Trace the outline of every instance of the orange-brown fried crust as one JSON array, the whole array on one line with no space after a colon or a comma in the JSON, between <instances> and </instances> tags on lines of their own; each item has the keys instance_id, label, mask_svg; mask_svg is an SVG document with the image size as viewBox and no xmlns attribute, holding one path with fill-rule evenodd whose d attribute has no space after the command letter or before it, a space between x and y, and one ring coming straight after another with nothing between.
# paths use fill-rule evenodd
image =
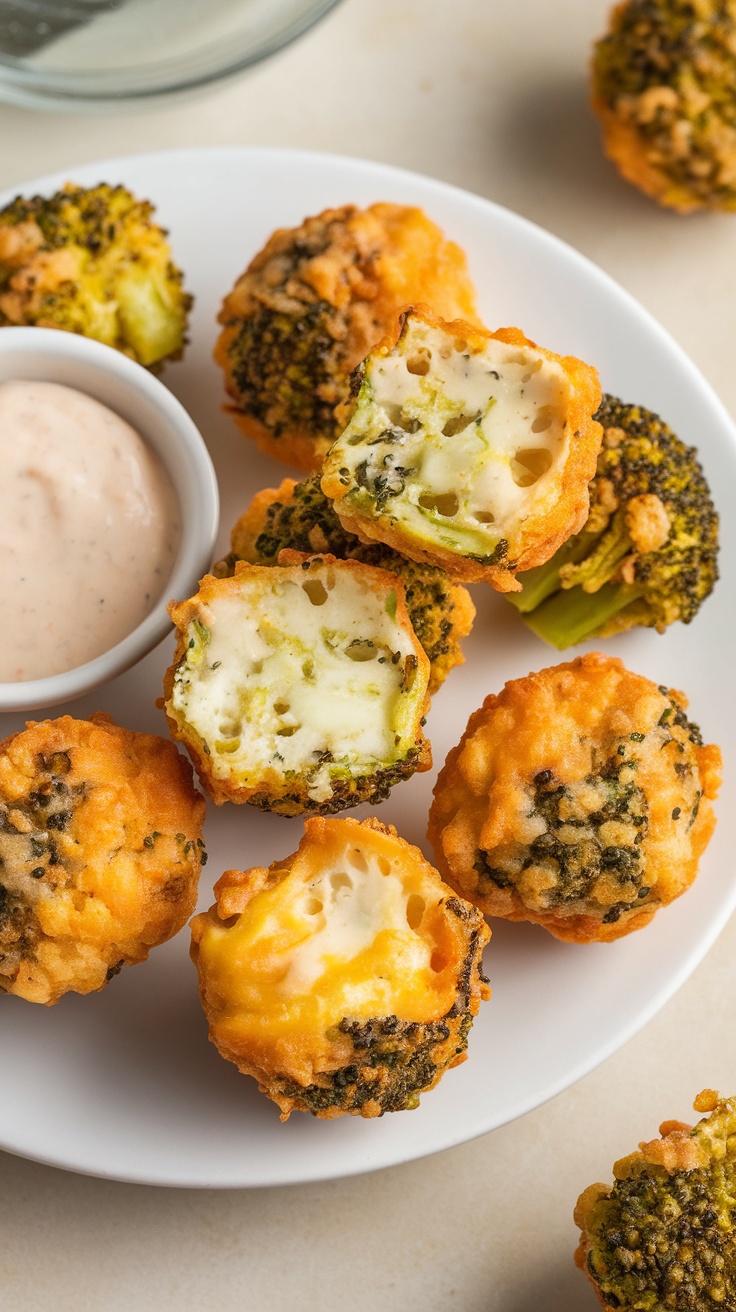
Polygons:
<instances>
[{"instance_id":1,"label":"orange-brown fried crust","mask_svg":"<svg viewBox=\"0 0 736 1312\"><path fill-rule=\"evenodd\" d=\"M345 497L351 490L340 469L339 442L325 464L321 486L326 495L331 498L344 528L366 542L380 541L412 559L439 566L456 579L466 582L486 581L501 592L522 590L515 573L546 563L570 536L580 530L587 519L589 508L589 483L595 473L603 429L593 416L600 403L601 389L596 369L574 357L557 355L533 342L519 328L509 327L491 331L462 319L444 321L426 305L407 306L394 323L391 330L366 361L368 367L373 358L390 355L400 342L408 319L418 320L460 342L470 354L481 353L490 341L532 349L562 368L570 388L565 427L570 436L566 458L555 480L553 496L548 488L539 507L529 507L510 530L503 530L507 545L503 558L489 563L444 547L441 541L415 535L391 513L391 502L385 513L371 514L356 510ZM355 400L341 410L341 418L348 422Z\"/></svg>"},{"instance_id":2,"label":"orange-brown fried crust","mask_svg":"<svg viewBox=\"0 0 736 1312\"><path fill-rule=\"evenodd\" d=\"M192 958L198 970L200 994L212 1041L225 1058L258 1081L260 1090L278 1104L283 1121L296 1109L328 1120L346 1114L373 1117L417 1105L419 1094L435 1086L445 1071L465 1060L468 1031L482 999L491 996L482 968L482 950L490 935L480 913L447 890L419 850L398 837L395 829L372 820L310 818L296 854L265 868L226 871L215 887L216 905L192 920Z\"/></svg>"},{"instance_id":3,"label":"orange-brown fried crust","mask_svg":"<svg viewBox=\"0 0 736 1312\"><path fill-rule=\"evenodd\" d=\"M230 554L212 567L217 578L232 575L240 560L255 564L275 564L281 549L330 553L341 559L351 559L396 573L404 585L407 609L414 629L430 661L429 695L434 695L452 669L465 662L460 642L470 633L476 612L469 591L437 567L419 564L378 543L366 544L354 535L346 532L329 503L319 489L319 480L314 478L302 483L286 478L277 489L269 488L257 493L232 530Z\"/></svg>"},{"instance_id":4,"label":"orange-brown fried crust","mask_svg":"<svg viewBox=\"0 0 736 1312\"><path fill-rule=\"evenodd\" d=\"M379 202L362 211L350 205L308 218L297 228L276 230L224 300L218 320L224 326L215 348L215 359L225 372L225 386L234 403L229 409L242 431L269 455L305 470L317 471L337 432L333 409L349 395L349 374L387 330L398 310L409 302L422 299L442 314L476 319L475 294L464 255L419 208Z\"/></svg>"},{"instance_id":5,"label":"orange-brown fried crust","mask_svg":"<svg viewBox=\"0 0 736 1312\"><path fill-rule=\"evenodd\" d=\"M86 993L102 988L122 966L146 960L149 950L179 931L193 911L203 853L204 798L193 788L191 767L168 740L118 727L109 716L99 713L84 722L68 716L29 725L0 744L0 856L3 860L0 893L0 989L37 1003L54 1004L67 991Z\"/></svg>"},{"instance_id":6,"label":"orange-brown fried crust","mask_svg":"<svg viewBox=\"0 0 736 1312\"><path fill-rule=\"evenodd\" d=\"M686 698L625 669L620 660L594 653L510 682L472 715L461 742L451 751L437 781L428 831L446 881L490 916L538 922L560 939L581 942L613 940L648 923L657 909L682 894L692 882L715 823L712 805L720 782L720 751L713 745L703 746L698 729L685 718Z\"/></svg>"}]
</instances>

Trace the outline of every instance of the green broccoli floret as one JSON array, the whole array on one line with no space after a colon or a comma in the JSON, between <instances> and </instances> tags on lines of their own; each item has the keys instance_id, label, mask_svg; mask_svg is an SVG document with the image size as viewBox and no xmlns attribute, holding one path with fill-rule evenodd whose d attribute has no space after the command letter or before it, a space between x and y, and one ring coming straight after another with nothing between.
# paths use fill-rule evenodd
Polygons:
<instances>
[{"instance_id":1,"label":"green broccoli floret","mask_svg":"<svg viewBox=\"0 0 736 1312\"><path fill-rule=\"evenodd\" d=\"M438 689L452 668L464 660L459 642L470 632L475 613L467 588L453 581L441 568L411 561L383 544L364 544L353 534L344 529L331 503L321 490L319 475L300 483L285 479L279 488L259 494L233 530L231 553L215 566L214 573L220 577L231 575L238 560L245 560L252 564L276 564L280 550L290 549L305 553L327 552L341 559L351 559L395 573L404 585L407 609L415 632L431 663L430 695Z\"/></svg>"},{"instance_id":2,"label":"green broccoli floret","mask_svg":"<svg viewBox=\"0 0 736 1312\"><path fill-rule=\"evenodd\" d=\"M655 627L659 633L678 619L689 624L717 581L718 517L695 449L685 445L658 416L642 407L630 405L606 395L596 417L605 431L597 471L590 485L591 510L585 527L558 550L548 563L521 575L522 593L508 595L508 600L521 612L530 628L559 651L598 636L607 637L636 626Z\"/></svg>"},{"instance_id":3,"label":"green broccoli floret","mask_svg":"<svg viewBox=\"0 0 736 1312\"><path fill-rule=\"evenodd\" d=\"M137 200L125 187L103 184L87 190L70 185L51 197L16 198L0 212L0 326L36 326L56 328L88 336L113 347L148 367L182 355L191 297L182 288L182 274L172 262L165 231L152 222L153 205Z\"/></svg>"},{"instance_id":4,"label":"green broccoli floret","mask_svg":"<svg viewBox=\"0 0 736 1312\"><path fill-rule=\"evenodd\" d=\"M696 1110L712 1113L691 1129L676 1122L666 1122L661 1128L662 1139L640 1145L641 1150L615 1164L613 1186L593 1185L580 1197L574 1216L583 1234L575 1260L590 1278L605 1308L651 1312L713 1312L736 1308L736 1246L734 1228L736 1207L736 1099L720 1100L708 1089L695 1100Z\"/></svg>"}]
</instances>

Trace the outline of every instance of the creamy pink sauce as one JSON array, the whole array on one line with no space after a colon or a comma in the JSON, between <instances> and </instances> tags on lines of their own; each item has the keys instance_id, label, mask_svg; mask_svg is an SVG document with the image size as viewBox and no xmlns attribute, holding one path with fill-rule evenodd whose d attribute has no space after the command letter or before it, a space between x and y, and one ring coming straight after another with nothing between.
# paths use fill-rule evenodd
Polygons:
<instances>
[{"instance_id":1,"label":"creamy pink sauce","mask_svg":"<svg viewBox=\"0 0 736 1312\"><path fill-rule=\"evenodd\" d=\"M0 605L4 611L0 644L0 681L13 682L45 677L71 669L103 653L129 634L153 608L167 584L180 539L179 505L167 473L138 433L123 419L92 397L57 383L30 381L0 382Z\"/></svg>"}]
</instances>

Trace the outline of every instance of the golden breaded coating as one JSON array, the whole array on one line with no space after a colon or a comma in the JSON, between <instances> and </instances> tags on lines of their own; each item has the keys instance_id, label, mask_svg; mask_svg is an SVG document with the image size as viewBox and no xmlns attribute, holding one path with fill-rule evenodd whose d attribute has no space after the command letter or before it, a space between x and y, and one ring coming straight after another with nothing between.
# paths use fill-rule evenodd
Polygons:
<instances>
[{"instance_id":1,"label":"golden breaded coating","mask_svg":"<svg viewBox=\"0 0 736 1312\"><path fill-rule=\"evenodd\" d=\"M411 301L424 300L446 317L476 318L475 295L464 255L419 208L379 202L362 211L351 205L307 218L298 228L277 230L247 268L223 303L218 320L223 326L214 354L225 373L226 388L234 403L229 409L244 433L269 454L305 470L317 470L339 430L334 417L335 406L349 397L349 374L388 329L400 308Z\"/></svg>"},{"instance_id":2,"label":"golden breaded coating","mask_svg":"<svg viewBox=\"0 0 736 1312\"><path fill-rule=\"evenodd\" d=\"M149 201L139 200L124 187L105 184L86 189L69 184L52 196L17 197L0 210L0 326L38 326L80 333L115 348L149 368L158 368L165 359L178 359L183 353L192 298L182 287L182 272L173 264L166 231L153 222L154 207Z\"/></svg>"},{"instance_id":3,"label":"golden breaded coating","mask_svg":"<svg viewBox=\"0 0 736 1312\"><path fill-rule=\"evenodd\" d=\"M649 1312L721 1312L736 1307L736 1229L734 1222L736 1187L736 1099L721 1099L715 1091L706 1088L694 1101L696 1111L709 1113L694 1127L678 1121L665 1121L660 1127L660 1138L639 1144L639 1150L614 1163L614 1185L593 1184L580 1195L573 1217L582 1234L574 1259L590 1280L603 1308L645 1309Z\"/></svg>"},{"instance_id":4,"label":"golden breaded coating","mask_svg":"<svg viewBox=\"0 0 736 1312\"><path fill-rule=\"evenodd\" d=\"M394 330L367 359L355 377L356 395L348 424L326 457L321 484L346 530L366 541L380 541L415 560L435 564L462 581L487 581L500 592L519 591L515 572L543 564L586 520L589 504L588 484L594 473L603 430L593 418L601 396L596 370L572 357L561 357L538 347L514 327L491 332L460 320L445 323L423 305L403 311Z\"/></svg>"},{"instance_id":5,"label":"golden breaded coating","mask_svg":"<svg viewBox=\"0 0 736 1312\"><path fill-rule=\"evenodd\" d=\"M271 568L240 563L233 578L204 577L197 596L168 608L180 633L174 659L165 679L165 707L172 735L185 743L202 781L216 802L245 802L286 815L312 812L325 814L386 797L393 784L431 766L431 751L421 729L428 704L429 662L409 622L401 582L388 572L352 561L282 552L280 564Z\"/></svg>"},{"instance_id":6,"label":"golden breaded coating","mask_svg":"<svg viewBox=\"0 0 736 1312\"><path fill-rule=\"evenodd\" d=\"M200 994L213 1042L223 1056L258 1081L260 1090L278 1104L284 1121L294 1109L327 1119L347 1114L369 1117L418 1106L418 1094L435 1086L445 1070L465 1060L468 1032L482 999L491 996L482 969L482 951L491 934L479 913L449 891L419 851L375 820L308 819L297 853L269 867L227 871L215 886L216 906L192 920L192 957L198 969Z\"/></svg>"},{"instance_id":7,"label":"golden breaded coating","mask_svg":"<svg viewBox=\"0 0 736 1312\"><path fill-rule=\"evenodd\" d=\"M628 671L618 659L595 653L510 682L472 715L460 744L450 752L436 785L428 832L444 879L489 915L539 923L560 939L581 942L613 940L647 924L657 910L689 888L715 824L712 805L720 783L721 752L715 745L704 746L698 728L685 717L686 697Z\"/></svg>"},{"instance_id":8,"label":"golden breaded coating","mask_svg":"<svg viewBox=\"0 0 736 1312\"><path fill-rule=\"evenodd\" d=\"M705 209L736 210L736 7L730 0L626 0L612 8L606 35L595 45L592 72L592 105L602 124L604 149L623 177L658 202L683 213Z\"/></svg>"},{"instance_id":9,"label":"golden breaded coating","mask_svg":"<svg viewBox=\"0 0 736 1312\"><path fill-rule=\"evenodd\" d=\"M475 615L475 608L466 588L450 579L445 570L412 561L380 543L366 544L343 528L331 504L321 491L318 475L300 483L285 478L277 489L265 489L257 494L232 530L230 554L212 568L217 578L233 574L237 562L242 560L255 564L275 564L282 549L292 549L306 554L326 551L341 559L350 559L388 570L399 577L404 586L407 610L413 627L430 662L429 694L434 695L454 666L465 662L460 642L470 631Z\"/></svg>"},{"instance_id":10,"label":"golden breaded coating","mask_svg":"<svg viewBox=\"0 0 736 1312\"><path fill-rule=\"evenodd\" d=\"M86 993L101 989L124 965L145 961L151 948L177 934L195 908L199 870L206 859L202 837L205 801L192 785L192 770L170 741L118 727L109 716L98 713L85 722L68 717L35 723L0 744L0 989L34 1002L52 1005L66 992Z\"/></svg>"}]
</instances>

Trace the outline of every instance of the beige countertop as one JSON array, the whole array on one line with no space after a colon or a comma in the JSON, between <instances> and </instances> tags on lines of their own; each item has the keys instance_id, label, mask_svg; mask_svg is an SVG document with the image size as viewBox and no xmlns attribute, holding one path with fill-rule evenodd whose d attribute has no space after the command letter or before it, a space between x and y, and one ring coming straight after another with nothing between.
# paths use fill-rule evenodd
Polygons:
<instances>
[{"instance_id":1,"label":"beige countertop","mask_svg":"<svg viewBox=\"0 0 736 1312\"><path fill-rule=\"evenodd\" d=\"M358 1178L278 1189L207 1191L150 1188L85 1178L0 1154L0 1312L105 1312L249 1308L416 1312L593 1312L597 1300L571 1262L576 1236L571 1215L576 1195L667 1117L687 1118L694 1094L705 1085L736 1093L736 1053L727 1043L736 979L736 925L732 923L681 992L615 1056L546 1106L483 1138L424 1160ZM733 342L736 336L736 219L725 215L682 218L663 212L620 181L601 155L595 124L586 106L586 69L591 43L604 24L604 0L535 0L505 6L482 0L346 0L316 29L258 69L182 103L130 113L89 117L41 114L0 106L0 188L107 156L186 145L259 144L337 152L404 166L478 192L540 223L599 263L662 322L702 369L733 415L736 411Z\"/></svg>"}]
</instances>

